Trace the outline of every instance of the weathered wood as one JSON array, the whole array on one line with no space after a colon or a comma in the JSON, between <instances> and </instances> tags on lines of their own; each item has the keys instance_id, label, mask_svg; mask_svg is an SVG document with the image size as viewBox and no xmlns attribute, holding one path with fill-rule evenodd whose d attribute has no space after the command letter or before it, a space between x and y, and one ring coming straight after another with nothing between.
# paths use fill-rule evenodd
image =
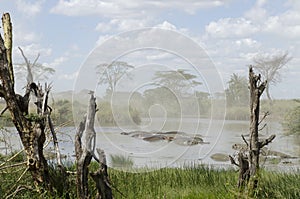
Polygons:
<instances>
[{"instance_id":1,"label":"weathered wood","mask_svg":"<svg viewBox=\"0 0 300 199\"><path fill-rule=\"evenodd\" d=\"M31 68L30 62L25 55L23 51L20 47L17 48L20 50L21 54L25 61L25 63L27 70L27 78L26 78L28 83L31 82L33 82L33 76ZM36 63L39 57L39 53L37 57L35 60L33 65Z\"/></svg>"},{"instance_id":2,"label":"weathered wood","mask_svg":"<svg viewBox=\"0 0 300 199\"><path fill-rule=\"evenodd\" d=\"M259 75L255 75L253 71L253 69L250 65L249 71L249 75L250 95L250 149L249 153L250 169L250 176L254 176L259 168L259 159L260 145L258 135L259 116L260 110L260 98L262 94L265 89L267 82L268 81L261 82L261 76Z\"/></svg>"},{"instance_id":3,"label":"weathered wood","mask_svg":"<svg viewBox=\"0 0 300 199\"><path fill-rule=\"evenodd\" d=\"M269 138L259 142L258 130L259 132L259 125L266 117L269 113L265 113L261 120L259 120L260 106L260 98L267 85L267 81L261 82L261 75L255 75L251 65L249 68L249 77L250 99L250 138L248 142L242 134L242 140L246 143L246 147L244 149L240 149L238 156L238 162L237 164L231 156L230 157L231 163L239 167L239 173L238 188L244 188L247 184L251 183L249 187L251 194L257 187L258 182L259 162L260 152L262 148L274 140L276 136L272 134ZM248 158L246 155L244 154L248 154Z\"/></svg>"},{"instance_id":4,"label":"weathered wood","mask_svg":"<svg viewBox=\"0 0 300 199\"><path fill-rule=\"evenodd\" d=\"M240 150L238 154L238 163L236 163L236 162L232 156L229 156L231 163L239 167L239 172L238 185L237 185L242 191L248 183L249 181L250 176L249 163L248 158L244 153L246 152L242 150Z\"/></svg>"},{"instance_id":5,"label":"weathered wood","mask_svg":"<svg viewBox=\"0 0 300 199\"><path fill-rule=\"evenodd\" d=\"M12 25L9 13L4 13L2 17L2 23L4 35L4 45L6 49L6 53L8 68L9 73L11 81L12 89L14 86L14 77L12 59L12 50L13 40L12 29Z\"/></svg>"},{"instance_id":6,"label":"weathered wood","mask_svg":"<svg viewBox=\"0 0 300 199\"><path fill-rule=\"evenodd\" d=\"M77 196L82 199L89 198L88 179L89 171L88 167L92 159L93 155L92 147L92 143L93 137L95 140L94 119L96 111L96 100L92 93L91 96L88 108L87 115L84 120L85 121L81 122L77 130L76 136L75 150L76 154L77 166ZM82 143L81 138L82 140L83 134L85 137L85 143Z\"/></svg>"},{"instance_id":7,"label":"weathered wood","mask_svg":"<svg viewBox=\"0 0 300 199\"><path fill-rule=\"evenodd\" d=\"M30 171L34 181L35 185L40 186L45 186L51 190L50 180L47 161L44 157L43 152L43 147L45 140L45 120L43 116L38 114L36 118L32 118L28 117L28 105L29 99L30 89L26 91L26 93L23 97L15 93L14 88L14 83L13 70L9 61L8 51L0 34L0 78L1 82L0 91L0 97L3 97L5 100L13 122L18 132L25 150L27 158L27 162L28 170ZM3 24L8 24L4 21L10 18L8 12L2 16ZM8 40L12 38L12 36L5 36ZM5 34L11 34L8 30ZM5 42L11 45L11 41ZM43 93L41 89L39 93Z\"/></svg>"},{"instance_id":8,"label":"weathered wood","mask_svg":"<svg viewBox=\"0 0 300 199\"><path fill-rule=\"evenodd\" d=\"M91 173L91 176L94 181L95 181L98 192L96 198L99 199L112 199L113 197L110 182L108 175L107 168L106 159L104 151L100 149L97 149L97 151L99 158L99 168L97 172Z\"/></svg>"},{"instance_id":9,"label":"weathered wood","mask_svg":"<svg viewBox=\"0 0 300 199\"><path fill-rule=\"evenodd\" d=\"M244 156L242 152L239 152L238 157L239 165L240 169L239 174L238 187L240 188L244 188L247 184L249 180L250 176L249 167L249 163L246 156Z\"/></svg>"},{"instance_id":10,"label":"weathered wood","mask_svg":"<svg viewBox=\"0 0 300 199\"><path fill-rule=\"evenodd\" d=\"M91 92L91 97L89 103L87 114L79 125L75 137L75 147L77 166L77 197L83 199L90 198L88 184L88 179L89 171L88 167L93 157L100 165L98 171L90 174L92 178L95 182L98 191L97 198L103 198L105 199L112 198L112 193L109 182L108 176L105 156L103 150L97 149L98 154L100 159L97 158L94 153L96 142L96 133L94 128L94 124L95 116L97 110L96 99L94 96L93 92ZM82 143L82 139L85 135L84 143Z\"/></svg>"},{"instance_id":11,"label":"weathered wood","mask_svg":"<svg viewBox=\"0 0 300 199\"><path fill-rule=\"evenodd\" d=\"M81 139L83 134L85 130L85 123L81 122L78 129L77 130L75 138L75 147L77 166L76 164L77 176L76 180L77 182L77 196L82 199L89 198L88 185L88 177L89 171L88 167L92 158L92 156L90 152L83 146L82 145Z\"/></svg>"}]
</instances>

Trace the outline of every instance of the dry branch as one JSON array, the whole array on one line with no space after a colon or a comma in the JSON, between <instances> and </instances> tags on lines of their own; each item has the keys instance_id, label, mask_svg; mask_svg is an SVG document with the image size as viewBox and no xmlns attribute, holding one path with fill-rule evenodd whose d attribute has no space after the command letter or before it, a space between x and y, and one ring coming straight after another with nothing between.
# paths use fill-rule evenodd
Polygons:
<instances>
[{"instance_id":1,"label":"dry branch","mask_svg":"<svg viewBox=\"0 0 300 199\"><path fill-rule=\"evenodd\" d=\"M261 120L259 120L260 104L260 98L267 85L267 81L261 82L261 75L255 75L253 71L252 66L250 66L249 69L250 98L250 137L249 144L243 135L242 136L243 141L247 144L247 151L240 149L238 156L238 163L230 156L231 163L239 167L239 173L238 188L244 188L248 184L249 180L251 181L250 192L253 193L257 186L258 182L257 173L259 170L259 162L260 152L262 148L271 142L275 139L275 135L272 135L267 139L263 141L259 141L258 131L259 131L258 127L261 122L269 115L269 111L265 113Z\"/></svg>"},{"instance_id":2,"label":"dry branch","mask_svg":"<svg viewBox=\"0 0 300 199\"><path fill-rule=\"evenodd\" d=\"M26 154L27 160L27 168L31 174L33 178L35 185L39 186L43 186L51 190L50 176L49 175L48 164L44 156L43 151L43 147L45 140L45 130L46 122L45 117L38 112L35 117L31 117L28 113L29 98L31 90L35 84L34 83L27 86L26 92L24 96L18 95L15 93L14 86L14 81L13 70L11 66L11 62L10 58L7 54L12 46L6 46L12 44L10 40L13 35L7 36L5 31L5 43L0 34L0 78L1 82L0 93L0 97L3 97L5 100L11 115L12 120L18 132L22 142ZM3 28L5 29L6 24L10 24L5 20L10 18L8 12L2 16ZM41 87L37 88L35 86L35 91L39 95L37 99L43 98L44 93Z\"/></svg>"},{"instance_id":3,"label":"dry branch","mask_svg":"<svg viewBox=\"0 0 300 199\"><path fill-rule=\"evenodd\" d=\"M13 40L12 29L12 25L9 13L4 13L2 17L2 23L4 34L4 44L5 48L8 67L8 70L12 86L12 89L14 86L14 76L12 60L12 46Z\"/></svg>"},{"instance_id":4,"label":"dry branch","mask_svg":"<svg viewBox=\"0 0 300 199\"><path fill-rule=\"evenodd\" d=\"M275 139L276 135L271 135L269 138L264 140L265 141L260 142L259 146L260 144L260 148L262 148L270 143Z\"/></svg>"},{"instance_id":5,"label":"dry branch","mask_svg":"<svg viewBox=\"0 0 300 199\"><path fill-rule=\"evenodd\" d=\"M96 184L98 192L97 198L106 198L104 199L112 198L112 193L108 178L106 162L105 158L104 151L97 149L99 159L95 156L94 152L96 143L96 133L94 128L94 124L95 116L97 110L96 99L93 92L90 92L91 95L88 108L87 114L84 118L80 123L75 136L75 148L77 165L76 169L77 179L77 194L78 198L84 199L90 197L89 192L88 183L88 179L89 171L88 167L93 157L99 163L100 167L96 173L92 173L91 175ZM84 135L85 137L84 143L81 142Z\"/></svg>"}]
</instances>

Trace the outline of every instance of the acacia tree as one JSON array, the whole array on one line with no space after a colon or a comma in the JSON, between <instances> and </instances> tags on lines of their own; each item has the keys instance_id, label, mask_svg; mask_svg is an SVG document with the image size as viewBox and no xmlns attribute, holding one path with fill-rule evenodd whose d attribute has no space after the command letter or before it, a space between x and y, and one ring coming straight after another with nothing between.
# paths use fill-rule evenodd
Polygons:
<instances>
[{"instance_id":1,"label":"acacia tree","mask_svg":"<svg viewBox=\"0 0 300 199\"><path fill-rule=\"evenodd\" d=\"M272 101L269 88L270 88L270 85L275 85L280 82L281 82L282 78L280 71L280 70L293 58L289 56L288 52L284 52L286 53L280 53L273 55L268 55L260 54L256 56L253 60L255 65L253 67L267 80L266 89L266 93L269 100Z\"/></svg>"},{"instance_id":2,"label":"acacia tree","mask_svg":"<svg viewBox=\"0 0 300 199\"><path fill-rule=\"evenodd\" d=\"M38 60L40 56L40 54L39 53L32 64L30 61L25 55L21 47L18 47L22 56L24 60L24 63L15 64L15 69L16 67L15 73L16 75L20 77L20 78L24 76L24 74L27 74L26 79L27 83L30 83L36 81L47 80L49 76L49 75L53 75L55 73L55 69L46 66L38 62Z\"/></svg>"},{"instance_id":3,"label":"acacia tree","mask_svg":"<svg viewBox=\"0 0 300 199\"><path fill-rule=\"evenodd\" d=\"M107 93L113 93L115 90L117 83L122 77L124 75L128 75L127 72L130 69L135 67L123 61L115 61L109 64L106 63L100 64L97 66L96 65L97 74L99 75L99 79L98 84L108 84Z\"/></svg>"},{"instance_id":4,"label":"acacia tree","mask_svg":"<svg viewBox=\"0 0 300 199\"><path fill-rule=\"evenodd\" d=\"M187 70L183 69L177 69L179 70L161 71L157 71L155 74L154 80L158 82L154 84L158 84L163 86L169 89L176 94L180 96L187 93L188 90L202 84L202 83L196 80L197 76L193 74L187 72Z\"/></svg>"}]
</instances>

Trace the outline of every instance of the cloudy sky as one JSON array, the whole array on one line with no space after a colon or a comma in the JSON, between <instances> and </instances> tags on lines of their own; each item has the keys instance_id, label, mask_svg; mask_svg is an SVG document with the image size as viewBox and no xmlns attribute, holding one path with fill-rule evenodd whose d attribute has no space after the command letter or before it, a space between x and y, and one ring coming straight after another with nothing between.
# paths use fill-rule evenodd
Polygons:
<instances>
[{"instance_id":1,"label":"cloudy sky","mask_svg":"<svg viewBox=\"0 0 300 199\"><path fill-rule=\"evenodd\" d=\"M119 0L61 0L57 1L35 0L0 0L0 13L9 12L12 18L14 34L14 57L15 63L23 62L17 47L21 46L28 58L33 61L40 52L40 62L57 70L52 79L55 91L70 90L74 88L74 83L80 73L80 68L94 49L113 36L132 30L148 27L157 27L180 33L193 40L197 45L201 46L213 62L225 86L232 72L247 76L248 67L252 62L253 57L259 55L271 55L287 52L293 58L282 71L283 77L282 82L271 89L272 95L276 98L300 98L300 1L294 0L278 0L274 1L260 0L190 0L184 1L134 0L123 1ZM150 51L148 57L154 56Z\"/></svg>"}]
</instances>

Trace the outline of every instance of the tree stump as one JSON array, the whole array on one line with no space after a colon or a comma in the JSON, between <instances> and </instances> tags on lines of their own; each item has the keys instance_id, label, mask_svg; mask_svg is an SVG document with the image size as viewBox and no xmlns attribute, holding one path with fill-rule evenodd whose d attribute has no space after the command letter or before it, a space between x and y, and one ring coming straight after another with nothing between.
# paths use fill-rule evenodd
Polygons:
<instances>
[{"instance_id":1,"label":"tree stump","mask_svg":"<svg viewBox=\"0 0 300 199\"><path fill-rule=\"evenodd\" d=\"M249 188L251 193L255 192L253 191L257 188L258 182L259 160L260 150L275 139L275 135L271 135L267 140L259 141L258 133L259 129L259 125L264 118L268 115L266 115L259 121L260 105L260 98L267 85L267 81L261 82L261 75L255 75L251 65L249 68L249 77L250 99L250 135L249 142L242 136L243 139L246 144L247 149L241 149L238 155L238 165L230 155L231 163L237 165L240 170L238 183L238 187L242 188L251 182Z\"/></svg>"},{"instance_id":2,"label":"tree stump","mask_svg":"<svg viewBox=\"0 0 300 199\"><path fill-rule=\"evenodd\" d=\"M105 156L103 150L97 149L99 160L95 155L96 133L94 129L94 124L95 114L97 110L96 99L91 91L91 97L89 103L87 114L83 120L79 125L75 137L75 147L77 166L77 194L78 198L85 199L91 197L89 193L88 182L89 171L88 167L93 157L97 161L100 166L98 171L90 174L92 178L95 182L98 191L97 198L106 199L112 199L112 193L110 185L108 176ZM81 142L84 135L85 137L84 143Z\"/></svg>"}]
</instances>

